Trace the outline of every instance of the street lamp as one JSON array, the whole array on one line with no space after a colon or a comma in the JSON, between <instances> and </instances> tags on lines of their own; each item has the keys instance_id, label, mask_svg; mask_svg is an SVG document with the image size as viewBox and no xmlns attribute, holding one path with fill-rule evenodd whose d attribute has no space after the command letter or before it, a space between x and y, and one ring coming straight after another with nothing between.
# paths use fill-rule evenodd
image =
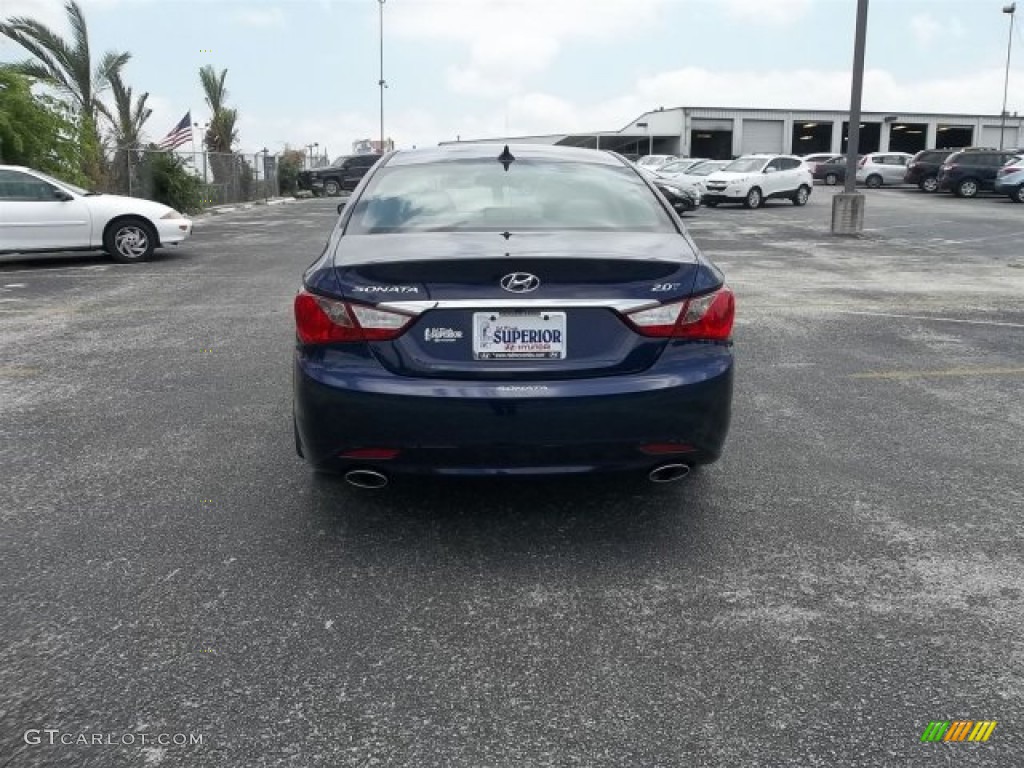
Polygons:
<instances>
[{"instance_id":1,"label":"street lamp","mask_svg":"<svg viewBox=\"0 0 1024 768\"><path fill-rule=\"evenodd\" d=\"M319 147L319 143L312 143L314 144L305 145L308 151L309 159L309 167L312 168L313 166L313 149Z\"/></svg>"},{"instance_id":2,"label":"street lamp","mask_svg":"<svg viewBox=\"0 0 1024 768\"><path fill-rule=\"evenodd\" d=\"M269 192L269 178L267 158L269 154L269 149L265 147L260 151L263 155L264 181L264 192L265 202L268 202Z\"/></svg>"},{"instance_id":3,"label":"street lamp","mask_svg":"<svg viewBox=\"0 0 1024 768\"><path fill-rule=\"evenodd\" d=\"M385 151L384 144L384 89L388 87L384 78L383 67L383 9L385 0L378 0L379 4L379 38L380 60L380 72L378 84L380 89L380 110L379 114L380 124L380 139L379 150L382 155Z\"/></svg>"},{"instance_id":4,"label":"street lamp","mask_svg":"<svg viewBox=\"0 0 1024 768\"><path fill-rule=\"evenodd\" d=\"M636 127L648 129L649 146L649 150L648 155L653 155L653 137L649 129L649 122L637 122Z\"/></svg>"},{"instance_id":5,"label":"street lamp","mask_svg":"<svg viewBox=\"0 0 1024 768\"><path fill-rule=\"evenodd\" d=\"M1014 2L1003 7L1002 12L1010 16L1010 20L1008 41L1004 85L1004 92L1001 116L1000 150L1004 149L1005 135L1005 127L1007 111L1007 104L1008 82L1010 68L1014 20L1016 7L1016 3Z\"/></svg>"}]
</instances>

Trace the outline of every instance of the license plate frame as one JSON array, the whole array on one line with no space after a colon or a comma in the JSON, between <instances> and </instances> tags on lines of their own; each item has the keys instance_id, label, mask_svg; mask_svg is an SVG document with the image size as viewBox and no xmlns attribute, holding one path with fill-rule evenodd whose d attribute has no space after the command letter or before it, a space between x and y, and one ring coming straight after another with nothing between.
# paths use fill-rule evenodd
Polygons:
<instances>
[{"instance_id":1,"label":"license plate frame","mask_svg":"<svg viewBox=\"0 0 1024 768\"><path fill-rule=\"evenodd\" d=\"M552 361L567 359L567 313L563 311L516 310L506 311L474 312L473 320L472 354L475 361ZM498 339L500 335L511 337L505 341ZM524 337L520 341L516 332Z\"/></svg>"}]
</instances>

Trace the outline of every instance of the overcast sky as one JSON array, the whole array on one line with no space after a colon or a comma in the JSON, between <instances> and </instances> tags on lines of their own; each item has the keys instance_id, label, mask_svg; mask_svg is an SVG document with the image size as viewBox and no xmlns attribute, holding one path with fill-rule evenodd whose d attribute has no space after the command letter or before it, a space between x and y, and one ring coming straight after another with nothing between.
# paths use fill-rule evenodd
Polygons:
<instances>
[{"instance_id":1,"label":"overcast sky","mask_svg":"<svg viewBox=\"0 0 1024 768\"><path fill-rule=\"evenodd\" d=\"M387 0L384 6L385 132L400 147L432 144L446 139L620 129L648 108L682 106L714 106L827 109L848 108L856 0ZM133 53L124 78L137 92L148 91L154 111L146 137L158 141L189 108L196 122L208 117L196 71L205 64L228 69L229 104L240 109L240 147L246 151L318 142L334 155L350 152L353 140L378 137L378 0L83 0L94 50L120 49ZM1001 107L1009 17L1001 9L1009 0L871 0L864 100L865 110L998 114ZM0 0L0 16L31 15L66 32L61 0ZM1022 2L1015 34L1008 111L1024 113L1024 6ZM21 48L2 40L0 62L22 58Z\"/></svg>"}]
</instances>

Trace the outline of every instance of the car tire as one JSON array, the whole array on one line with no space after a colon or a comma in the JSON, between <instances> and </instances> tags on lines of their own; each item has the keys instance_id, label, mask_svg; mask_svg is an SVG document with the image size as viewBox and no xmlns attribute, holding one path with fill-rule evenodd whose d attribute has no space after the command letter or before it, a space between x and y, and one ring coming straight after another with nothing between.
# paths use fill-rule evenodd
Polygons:
<instances>
[{"instance_id":1,"label":"car tire","mask_svg":"<svg viewBox=\"0 0 1024 768\"><path fill-rule=\"evenodd\" d=\"M877 174L873 174L866 177L865 183L868 188L875 189L879 188L883 185L883 180L881 176Z\"/></svg>"},{"instance_id":2,"label":"car tire","mask_svg":"<svg viewBox=\"0 0 1024 768\"><path fill-rule=\"evenodd\" d=\"M938 182L937 177L933 175L929 175L921 180L918 185L920 190L927 193L935 193L938 189Z\"/></svg>"},{"instance_id":3,"label":"car tire","mask_svg":"<svg viewBox=\"0 0 1024 768\"><path fill-rule=\"evenodd\" d=\"M135 263L147 261L153 256L157 241L157 235L151 224L143 219L135 217L127 217L116 220L108 225L103 237L104 248L113 260L122 263Z\"/></svg>"},{"instance_id":4,"label":"car tire","mask_svg":"<svg viewBox=\"0 0 1024 768\"><path fill-rule=\"evenodd\" d=\"M801 206L806 205L812 191L805 185L801 185L791 198L792 201L795 206Z\"/></svg>"},{"instance_id":5,"label":"car tire","mask_svg":"<svg viewBox=\"0 0 1024 768\"><path fill-rule=\"evenodd\" d=\"M838 181L838 175L832 172L825 174L824 179L825 185L829 186L833 186L837 185Z\"/></svg>"},{"instance_id":6,"label":"car tire","mask_svg":"<svg viewBox=\"0 0 1024 768\"><path fill-rule=\"evenodd\" d=\"M326 179L324 185L324 191L325 195L331 197L340 195L341 188L339 183L333 179Z\"/></svg>"},{"instance_id":7,"label":"car tire","mask_svg":"<svg viewBox=\"0 0 1024 768\"><path fill-rule=\"evenodd\" d=\"M1010 196L1010 199L1017 203L1024 203L1024 184L1020 184L1016 189Z\"/></svg>"},{"instance_id":8,"label":"car tire","mask_svg":"<svg viewBox=\"0 0 1024 768\"><path fill-rule=\"evenodd\" d=\"M956 196L963 198L975 198L978 194L980 185L977 180L970 178L961 180L956 186L955 191Z\"/></svg>"},{"instance_id":9,"label":"car tire","mask_svg":"<svg viewBox=\"0 0 1024 768\"><path fill-rule=\"evenodd\" d=\"M752 209L760 208L763 204L763 195L760 189L755 186L750 189L742 201L745 208Z\"/></svg>"}]
</instances>

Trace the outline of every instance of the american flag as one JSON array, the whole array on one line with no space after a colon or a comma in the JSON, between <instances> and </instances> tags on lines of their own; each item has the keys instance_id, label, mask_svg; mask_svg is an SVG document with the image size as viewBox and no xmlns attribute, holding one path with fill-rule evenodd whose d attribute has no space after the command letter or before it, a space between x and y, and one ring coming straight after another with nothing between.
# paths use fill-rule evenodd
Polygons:
<instances>
[{"instance_id":1,"label":"american flag","mask_svg":"<svg viewBox=\"0 0 1024 768\"><path fill-rule=\"evenodd\" d=\"M192 134L191 116L190 110L158 145L162 149L167 150L171 150L191 140Z\"/></svg>"}]
</instances>

